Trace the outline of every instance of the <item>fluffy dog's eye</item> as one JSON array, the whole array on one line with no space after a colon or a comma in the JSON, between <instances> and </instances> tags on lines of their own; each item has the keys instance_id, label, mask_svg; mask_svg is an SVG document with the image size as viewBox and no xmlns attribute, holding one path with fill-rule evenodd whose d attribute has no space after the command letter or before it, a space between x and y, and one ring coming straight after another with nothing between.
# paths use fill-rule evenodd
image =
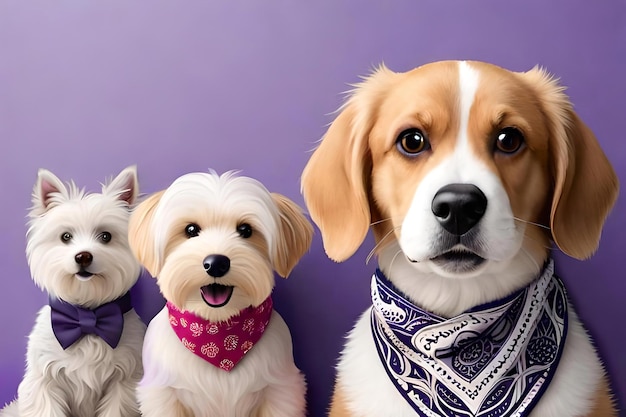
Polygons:
<instances>
[{"instance_id":1,"label":"fluffy dog's eye","mask_svg":"<svg viewBox=\"0 0 626 417\"><path fill-rule=\"evenodd\" d=\"M426 138L426 137L422 131L416 128L413 128L402 131L396 140L396 145L399 151L405 155L410 156L415 156L428 149L429 149L429 143Z\"/></svg>"},{"instance_id":2,"label":"fluffy dog's eye","mask_svg":"<svg viewBox=\"0 0 626 417\"><path fill-rule=\"evenodd\" d=\"M72 234L69 233L69 232L65 232L61 234L60 238L62 242L67 243L73 238Z\"/></svg>"},{"instance_id":3,"label":"fluffy dog's eye","mask_svg":"<svg viewBox=\"0 0 626 417\"><path fill-rule=\"evenodd\" d=\"M496 150L503 153L512 154L516 152L521 148L524 143L524 137L522 133L517 129L513 127L507 127L497 132L496 136L495 141Z\"/></svg>"},{"instance_id":4,"label":"fluffy dog's eye","mask_svg":"<svg viewBox=\"0 0 626 417\"><path fill-rule=\"evenodd\" d=\"M198 236L201 230L201 229L197 224L191 223L186 226L185 231L186 235L190 238Z\"/></svg>"},{"instance_id":5,"label":"fluffy dog's eye","mask_svg":"<svg viewBox=\"0 0 626 417\"><path fill-rule=\"evenodd\" d=\"M105 243L105 244L110 242L112 238L112 236L110 232L105 232L107 231L100 233L98 237L101 242Z\"/></svg>"},{"instance_id":6,"label":"fluffy dog's eye","mask_svg":"<svg viewBox=\"0 0 626 417\"><path fill-rule=\"evenodd\" d=\"M252 227L247 223L243 223L237 226L237 231L242 238L249 238L252 234Z\"/></svg>"}]
</instances>

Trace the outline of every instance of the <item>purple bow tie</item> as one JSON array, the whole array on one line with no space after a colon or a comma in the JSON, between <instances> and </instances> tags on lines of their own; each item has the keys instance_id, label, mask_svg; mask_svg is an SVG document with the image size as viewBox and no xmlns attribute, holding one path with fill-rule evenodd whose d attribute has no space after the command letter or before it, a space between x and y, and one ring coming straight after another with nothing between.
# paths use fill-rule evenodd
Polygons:
<instances>
[{"instance_id":1,"label":"purple bow tie","mask_svg":"<svg viewBox=\"0 0 626 417\"><path fill-rule=\"evenodd\" d=\"M129 291L126 294L115 300L100 306L92 310L73 305L57 298L49 297L49 303L51 310L51 316L52 328L56 338L64 350L73 344L86 334L94 334L100 337L113 348L117 347L122 334L124 323L123 315L132 309Z\"/></svg>"}]
</instances>

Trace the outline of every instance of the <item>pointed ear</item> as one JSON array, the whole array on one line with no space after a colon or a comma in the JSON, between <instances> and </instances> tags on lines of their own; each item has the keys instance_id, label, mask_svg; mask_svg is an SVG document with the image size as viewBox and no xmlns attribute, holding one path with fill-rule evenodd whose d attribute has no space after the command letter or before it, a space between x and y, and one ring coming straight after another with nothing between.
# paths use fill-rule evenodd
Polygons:
<instances>
[{"instance_id":1,"label":"pointed ear","mask_svg":"<svg viewBox=\"0 0 626 417\"><path fill-rule=\"evenodd\" d=\"M68 198L68 191L64 183L50 171L45 169L39 169L37 179L34 188L33 187L32 200L33 205L32 208L33 214L38 215L43 213L48 210L51 204L60 197L64 198Z\"/></svg>"},{"instance_id":2,"label":"pointed ear","mask_svg":"<svg viewBox=\"0 0 626 417\"><path fill-rule=\"evenodd\" d=\"M162 196L165 191L163 190L150 196L134 208L131 214L129 222L129 233L128 237L130 246L133 253L138 260L153 277L157 277L161 268L161 264L160 257L157 251L152 223L154 213Z\"/></svg>"},{"instance_id":3,"label":"pointed ear","mask_svg":"<svg viewBox=\"0 0 626 417\"><path fill-rule=\"evenodd\" d=\"M368 140L375 116L377 103L394 74L382 65L375 73L356 86L355 90L327 131L319 146L312 155L303 172L301 182L302 194L311 217L321 231L326 254L333 260L339 262L346 260L356 251L366 237L371 221L371 215L369 203L369 182L371 167L371 159Z\"/></svg>"},{"instance_id":4,"label":"pointed ear","mask_svg":"<svg viewBox=\"0 0 626 417\"><path fill-rule=\"evenodd\" d=\"M554 192L550 216L552 236L555 243L566 254L580 260L590 257L597 249L605 220L617 199L619 187L618 179L609 161L600 146L595 136L573 110L571 103L561 87L546 71L536 68L523 74L538 91L543 109L550 122L550 139L551 157L554 179Z\"/></svg>"},{"instance_id":5,"label":"pointed ear","mask_svg":"<svg viewBox=\"0 0 626 417\"><path fill-rule=\"evenodd\" d=\"M102 193L113 193L118 195L118 199L125 202L131 207L136 201L139 193L139 189L136 166L133 165L126 168L122 171L112 180L107 184L102 186Z\"/></svg>"},{"instance_id":6,"label":"pointed ear","mask_svg":"<svg viewBox=\"0 0 626 417\"><path fill-rule=\"evenodd\" d=\"M280 226L280 235L277 244L277 249L275 253L274 266L277 273L283 277L287 277L304 254L309 250L313 234L313 228L311 224L302 213L301 208L288 198L280 194L272 193L272 197L280 212L281 223Z\"/></svg>"}]
</instances>

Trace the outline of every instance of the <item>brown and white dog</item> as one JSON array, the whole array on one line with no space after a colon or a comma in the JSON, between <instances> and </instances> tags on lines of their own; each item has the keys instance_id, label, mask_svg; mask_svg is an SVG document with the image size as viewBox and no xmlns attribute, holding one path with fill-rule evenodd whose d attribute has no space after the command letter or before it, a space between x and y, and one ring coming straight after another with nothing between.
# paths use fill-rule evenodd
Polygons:
<instances>
[{"instance_id":1,"label":"brown and white dog","mask_svg":"<svg viewBox=\"0 0 626 417\"><path fill-rule=\"evenodd\" d=\"M590 257L597 249L604 222L618 195L618 179L590 129L577 116L561 85L541 68L518 74L483 62L447 61L424 65L406 73L394 73L383 66L357 85L303 170L302 190L310 215L321 231L327 256L338 262L346 260L359 248L372 225L380 270L408 302L443 319L453 318L477 306L510 296L537 281L549 260L552 241L564 253L578 260ZM417 413L397 390L379 358L372 330L370 309L363 314L351 332L340 358L330 415L369 417L430 415L439 416L437 411ZM530 415L534 417L595 416L615 416L615 411L604 367L570 304L567 315L569 323L556 372Z\"/></svg>"}]
</instances>

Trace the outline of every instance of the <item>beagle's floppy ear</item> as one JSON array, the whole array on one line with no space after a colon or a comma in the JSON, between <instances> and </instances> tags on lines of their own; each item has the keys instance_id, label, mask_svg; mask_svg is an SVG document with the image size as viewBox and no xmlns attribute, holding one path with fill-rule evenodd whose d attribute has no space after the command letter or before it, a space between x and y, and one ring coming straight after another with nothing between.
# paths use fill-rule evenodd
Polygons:
<instances>
[{"instance_id":1,"label":"beagle's floppy ear","mask_svg":"<svg viewBox=\"0 0 626 417\"><path fill-rule=\"evenodd\" d=\"M164 190L151 195L134 208L129 220L129 233L128 237L130 246L133 253L138 260L153 277L157 277L160 271L161 266L160 257L156 252L156 248L152 226L152 219L155 211L162 196L165 191Z\"/></svg>"},{"instance_id":2,"label":"beagle's floppy ear","mask_svg":"<svg viewBox=\"0 0 626 417\"><path fill-rule=\"evenodd\" d=\"M276 193L272 193L272 197L280 212L281 223L280 226L280 233L275 254L274 267L279 275L283 277L287 277L303 255L307 252L311 244L313 233L313 228L311 224L302 213L300 207L283 195Z\"/></svg>"},{"instance_id":3,"label":"beagle's floppy ear","mask_svg":"<svg viewBox=\"0 0 626 417\"><path fill-rule=\"evenodd\" d=\"M551 158L554 180L554 192L550 216L552 236L555 243L566 254L580 260L590 257L598 247L604 222L618 197L619 183L616 174L594 135L573 110L571 104L562 87L543 70L536 68L524 74L534 86L539 89L541 104L551 124L550 128L551 136L550 140Z\"/></svg>"},{"instance_id":4,"label":"beagle's floppy ear","mask_svg":"<svg viewBox=\"0 0 626 417\"><path fill-rule=\"evenodd\" d=\"M329 258L338 262L346 260L356 251L366 237L371 221L371 215L369 201L369 182L371 167L371 157L369 153L369 133L374 122L377 104L387 82L385 82L396 74L382 66L361 83L359 83L322 139L321 143L312 155L303 172L301 182L302 194L311 217L321 231L325 250Z\"/></svg>"}]
</instances>

